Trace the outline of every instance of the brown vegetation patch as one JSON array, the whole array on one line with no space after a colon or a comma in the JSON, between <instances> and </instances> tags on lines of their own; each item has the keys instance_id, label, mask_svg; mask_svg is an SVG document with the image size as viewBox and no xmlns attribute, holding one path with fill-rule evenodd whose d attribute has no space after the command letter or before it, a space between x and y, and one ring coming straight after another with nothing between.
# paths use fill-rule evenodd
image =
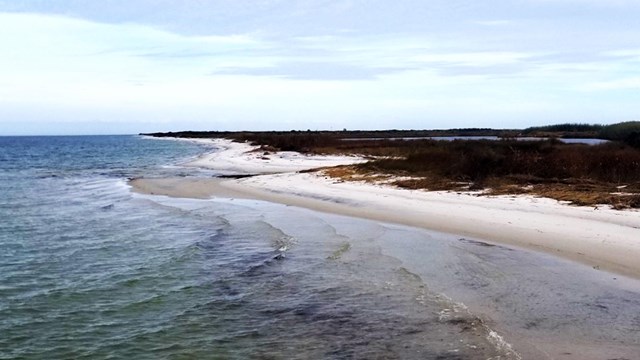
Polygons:
<instances>
[{"instance_id":1,"label":"brown vegetation patch","mask_svg":"<svg viewBox=\"0 0 640 360\"><path fill-rule=\"evenodd\" d=\"M502 141L495 142L483 141L440 142L430 141L398 144L390 142L379 143L380 148L373 151L367 146L356 150L382 156L362 164L325 170L327 175L346 181L364 181L376 183L385 183L408 189L460 191L481 191L480 195L526 194L551 198L576 205L591 206L607 204L617 209L640 208L640 150L620 144L607 144L595 146L561 144L553 141L539 142Z\"/></svg>"},{"instance_id":2,"label":"brown vegetation patch","mask_svg":"<svg viewBox=\"0 0 640 360\"><path fill-rule=\"evenodd\" d=\"M512 195L530 195L544 197L566 202L573 205L588 206L610 205L615 209L640 208L640 183L625 185L615 185L583 179L544 179L519 176L494 177L485 179L481 182L468 182L454 181L448 178L435 176L407 177L402 177L365 170L358 166L341 166L333 168L323 169L322 174L344 181L361 181L378 184L383 183L406 189L432 191L474 191L477 196Z\"/></svg>"},{"instance_id":3,"label":"brown vegetation patch","mask_svg":"<svg viewBox=\"0 0 640 360\"><path fill-rule=\"evenodd\" d=\"M279 149L269 145L261 145L261 146L257 148L250 151L248 152L257 153L263 153L263 155L268 155L271 153L273 153L279 151Z\"/></svg>"},{"instance_id":4,"label":"brown vegetation patch","mask_svg":"<svg viewBox=\"0 0 640 360\"><path fill-rule=\"evenodd\" d=\"M511 179L494 179L488 183L492 186L485 194L493 195L527 194L550 198L560 201L565 201L573 205L585 206L610 205L615 209L636 208L640 208L640 191L634 186L634 192L628 193L618 193L616 187L605 183L599 183L587 180L575 179L568 179L551 183L541 183L524 185Z\"/></svg>"},{"instance_id":5,"label":"brown vegetation patch","mask_svg":"<svg viewBox=\"0 0 640 360\"><path fill-rule=\"evenodd\" d=\"M481 142L423 143L419 148L406 149L406 157L378 159L358 166L363 172L374 172L410 178L410 180L396 180L395 185L405 188L435 190L484 190L484 194L492 195L509 194L529 194L547 197L580 205L609 204L616 208L640 207L640 150L619 144L607 144L595 146L561 144L553 141L539 142L515 142L511 141Z\"/></svg>"},{"instance_id":6,"label":"brown vegetation patch","mask_svg":"<svg viewBox=\"0 0 640 360\"><path fill-rule=\"evenodd\" d=\"M384 174L366 171L360 171L356 166L350 165L340 166L322 169L322 173L327 176L344 181L358 181L376 184L384 183L388 183L392 176L388 174Z\"/></svg>"},{"instance_id":7,"label":"brown vegetation patch","mask_svg":"<svg viewBox=\"0 0 640 360\"><path fill-rule=\"evenodd\" d=\"M457 182L442 178L428 177L422 177L418 178L404 179L394 181L391 184L400 188L416 190L417 189L432 191L465 191L474 190L469 187L473 184L464 182Z\"/></svg>"}]
</instances>

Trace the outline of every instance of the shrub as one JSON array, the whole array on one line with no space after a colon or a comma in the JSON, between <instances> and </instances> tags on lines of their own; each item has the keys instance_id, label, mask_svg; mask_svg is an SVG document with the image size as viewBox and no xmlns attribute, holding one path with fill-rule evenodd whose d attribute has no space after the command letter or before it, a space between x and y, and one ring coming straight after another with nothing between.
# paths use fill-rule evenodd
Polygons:
<instances>
[{"instance_id":1,"label":"shrub","mask_svg":"<svg viewBox=\"0 0 640 360\"><path fill-rule=\"evenodd\" d=\"M594 146L575 144L563 144L551 141L524 142L520 141L454 141L452 142L433 142L406 154L406 158L396 159L381 159L360 166L386 172L419 175L427 174L446 177L452 180L459 180L481 182L490 177L503 177L559 181L561 179L587 179L615 183L640 181L640 151L624 145L616 144L606 144Z\"/></svg>"}]
</instances>

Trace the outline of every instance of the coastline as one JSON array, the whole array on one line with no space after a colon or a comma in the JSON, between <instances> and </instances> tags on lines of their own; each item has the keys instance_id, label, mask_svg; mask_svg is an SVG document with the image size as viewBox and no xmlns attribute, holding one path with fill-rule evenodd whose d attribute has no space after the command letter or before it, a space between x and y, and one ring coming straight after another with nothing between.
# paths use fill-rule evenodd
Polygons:
<instances>
[{"instance_id":1,"label":"coastline","mask_svg":"<svg viewBox=\"0 0 640 360\"><path fill-rule=\"evenodd\" d=\"M205 198L215 197L256 199L312 209L319 211L405 225L536 250L590 265L595 269L605 270L640 279L640 240L640 212L629 210L613 210L607 207L583 207L566 205L551 199L528 196L478 196L472 193L440 192L401 189L388 186L356 182L341 182L323 175L322 171L300 173L299 171L364 161L355 157L323 156L308 156L291 152L276 153L256 151L258 147L217 139L213 141L200 139L221 149L184 165L212 169L224 174L255 175L243 178L209 179L180 178L166 179L135 179L129 183L137 192L178 197Z\"/></svg>"}]
</instances>

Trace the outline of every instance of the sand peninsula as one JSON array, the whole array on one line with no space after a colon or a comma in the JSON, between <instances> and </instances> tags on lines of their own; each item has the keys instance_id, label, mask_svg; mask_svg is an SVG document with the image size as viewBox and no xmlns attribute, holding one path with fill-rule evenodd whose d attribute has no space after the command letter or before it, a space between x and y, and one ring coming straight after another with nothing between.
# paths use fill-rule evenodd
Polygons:
<instances>
[{"instance_id":1,"label":"sand peninsula","mask_svg":"<svg viewBox=\"0 0 640 360\"><path fill-rule=\"evenodd\" d=\"M192 178L134 179L129 183L137 192L178 197L204 198L217 197L258 199L321 211L434 230L495 243L500 243L542 251L587 264L597 270L606 270L640 279L640 212L636 210L615 210L608 206L576 206L552 199L526 195L479 196L477 192L408 190L384 184L361 181L343 181L327 175L327 169L334 166L366 162L363 158L351 156L329 156L307 155L294 152L265 152L260 147L224 139L190 139L215 146L218 150L184 165L211 169L228 176L221 178ZM307 170L323 168L317 171Z\"/></svg>"}]
</instances>

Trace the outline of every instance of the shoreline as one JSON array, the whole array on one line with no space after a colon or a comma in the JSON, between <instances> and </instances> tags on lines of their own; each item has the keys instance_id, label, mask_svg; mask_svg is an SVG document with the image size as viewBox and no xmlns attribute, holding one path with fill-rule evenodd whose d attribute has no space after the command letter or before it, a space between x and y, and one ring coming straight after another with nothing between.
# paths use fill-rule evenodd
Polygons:
<instances>
[{"instance_id":1,"label":"shoreline","mask_svg":"<svg viewBox=\"0 0 640 360\"><path fill-rule=\"evenodd\" d=\"M527 196L478 196L470 193L440 192L400 189L395 187L356 182L344 182L324 176L322 172L302 173L298 171L351 163L364 160L354 157L328 157L308 156L295 153L269 153L268 160L263 160L264 154L248 144L233 143L227 140L218 139L206 143L219 147L220 151L205 155L185 165L212 169L228 174L251 174L256 176L236 179L220 179L210 178L136 179L128 182L136 192L150 194L203 199L214 197L258 199L325 212L362 218L389 223L394 223L540 251L586 264L598 270L604 270L640 279L640 219L640 212L632 210L613 210L604 206L595 208L566 205L552 199Z\"/></svg>"}]
</instances>

